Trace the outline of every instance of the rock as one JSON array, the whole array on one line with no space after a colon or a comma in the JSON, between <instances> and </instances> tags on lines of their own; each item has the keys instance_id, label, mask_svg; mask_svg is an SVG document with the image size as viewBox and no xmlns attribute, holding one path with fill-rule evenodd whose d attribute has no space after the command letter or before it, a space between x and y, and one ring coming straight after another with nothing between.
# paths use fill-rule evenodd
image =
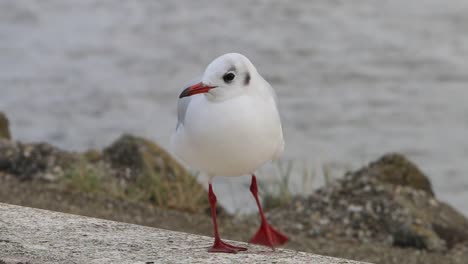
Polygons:
<instances>
[{"instance_id":1,"label":"rock","mask_svg":"<svg viewBox=\"0 0 468 264\"><path fill-rule=\"evenodd\" d=\"M9 128L9 122L5 114L1 112L0 113L0 139L11 139L11 136Z\"/></svg>"},{"instance_id":2,"label":"rock","mask_svg":"<svg viewBox=\"0 0 468 264\"><path fill-rule=\"evenodd\" d=\"M427 249L433 251L442 251L446 249L446 242L442 239L430 228L415 224L408 225L404 224L395 228L392 234L393 236L393 245L404 247L410 247L420 249Z\"/></svg>"},{"instance_id":3,"label":"rock","mask_svg":"<svg viewBox=\"0 0 468 264\"><path fill-rule=\"evenodd\" d=\"M403 156L398 154L389 154L361 169L347 174L342 178L325 187L319 189L308 197L296 197L288 206L272 210L269 214L271 220L282 229L292 233L305 233L311 236L344 238L366 243L379 243L389 245L445 252L461 243L468 243L468 220L460 213L447 204L436 200L433 193L430 181L417 167ZM298 222L303 226L302 230L297 230ZM320 227L320 233L315 232L316 227Z\"/></svg>"},{"instance_id":4,"label":"rock","mask_svg":"<svg viewBox=\"0 0 468 264\"><path fill-rule=\"evenodd\" d=\"M70 153L61 150L46 143L25 144L18 142L0 140L0 172L3 172L11 174L22 180L27 180L40 179L47 180L56 179L59 175L55 172L63 171L62 169L71 165L77 160L76 156Z\"/></svg>"},{"instance_id":5,"label":"rock","mask_svg":"<svg viewBox=\"0 0 468 264\"><path fill-rule=\"evenodd\" d=\"M129 135L123 135L108 147L103 150L103 158L111 164L114 168L118 168L121 172L119 176L124 178L129 181L136 181L137 177L144 173L148 172L148 170L153 171L159 174L164 178L174 180L181 175L188 175L188 172L168 153L158 145L146 139Z\"/></svg>"},{"instance_id":6,"label":"rock","mask_svg":"<svg viewBox=\"0 0 468 264\"><path fill-rule=\"evenodd\" d=\"M129 135L123 135L108 147L103 150L103 159L110 164L114 171L116 176L129 184L129 186L133 185L139 188L144 187L151 190L145 194L149 200L161 206L188 211L204 212L209 206L205 189L198 183L195 177L190 174L167 152L156 144L146 139Z\"/></svg>"},{"instance_id":7,"label":"rock","mask_svg":"<svg viewBox=\"0 0 468 264\"><path fill-rule=\"evenodd\" d=\"M375 177L380 181L395 185L406 186L410 187L414 189L419 189L423 190L429 194L434 195L431 183L427 177L421 172L417 166L400 154L393 153L385 155L376 161L369 164L370 165L354 173L357 174L366 174Z\"/></svg>"},{"instance_id":8,"label":"rock","mask_svg":"<svg viewBox=\"0 0 468 264\"><path fill-rule=\"evenodd\" d=\"M22 181L35 180L53 181L63 185L65 189L83 192L102 192L118 197L142 202L151 203L158 206L192 212L204 212L209 211L207 193L194 176L190 174L166 151L151 141L129 135L124 135L102 151L96 150L89 150L83 153L74 153L61 150L45 143L28 144L0 139L0 173L9 174ZM225 212L222 208L218 206L218 212Z\"/></svg>"},{"instance_id":9,"label":"rock","mask_svg":"<svg viewBox=\"0 0 468 264\"><path fill-rule=\"evenodd\" d=\"M92 149L88 150L82 154L83 158L87 161L91 162L92 163L96 163L102 160L102 155L101 151L95 149Z\"/></svg>"},{"instance_id":10,"label":"rock","mask_svg":"<svg viewBox=\"0 0 468 264\"><path fill-rule=\"evenodd\" d=\"M464 260L468 259L468 241L464 242L466 243L460 243L453 247L449 254L453 256L457 256L461 259L465 259Z\"/></svg>"},{"instance_id":11,"label":"rock","mask_svg":"<svg viewBox=\"0 0 468 264\"><path fill-rule=\"evenodd\" d=\"M415 192L413 189L405 188L398 190L398 195L395 196L395 200L402 208L406 208L411 214L413 221L416 225L413 229L416 236L421 234L420 229L426 229L426 234L434 234L446 244L446 247L450 249L459 243L468 242L468 221L465 216L446 203L440 201L434 202L435 198L430 198L425 192ZM440 244L435 238L426 241L429 249L434 245Z\"/></svg>"}]
</instances>

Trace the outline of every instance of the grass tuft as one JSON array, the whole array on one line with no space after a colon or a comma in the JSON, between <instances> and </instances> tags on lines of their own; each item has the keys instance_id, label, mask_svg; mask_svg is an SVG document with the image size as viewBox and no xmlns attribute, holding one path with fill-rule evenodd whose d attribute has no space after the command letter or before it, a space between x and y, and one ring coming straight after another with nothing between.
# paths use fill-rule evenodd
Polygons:
<instances>
[{"instance_id":1,"label":"grass tuft","mask_svg":"<svg viewBox=\"0 0 468 264\"><path fill-rule=\"evenodd\" d=\"M88 193L100 193L118 198L128 199L134 201L148 202L160 207L170 208L192 212L204 212L207 206L207 202L205 198L207 192L197 183L197 178L187 175L170 179L163 177L164 171L154 171L149 160L145 159L143 172L138 176L134 182L128 182L114 176L111 168L105 162L91 163L82 158L79 162L64 172L62 183L70 190Z\"/></svg>"},{"instance_id":2,"label":"grass tuft","mask_svg":"<svg viewBox=\"0 0 468 264\"><path fill-rule=\"evenodd\" d=\"M63 179L64 183L69 187L77 189L87 193L99 191L106 186L103 181L105 173L102 167L93 166L85 161L83 158L79 162L64 172Z\"/></svg>"},{"instance_id":3,"label":"grass tuft","mask_svg":"<svg viewBox=\"0 0 468 264\"><path fill-rule=\"evenodd\" d=\"M314 186L314 181L317 175L316 170L312 168L305 162L300 163L292 160L279 160L274 162L273 163L277 177L260 177L258 182L260 191L262 196L262 203L265 210L270 210L279 207L285 206L290 203L295 196L302 196L306 197L312 194L312 192L319 186ZM325 186L327 186L343 172L351 169L350 164L328 163L321 165L321 172ZM301 179L299 180L293 181L293 179Z\"/></svg>"}]
</instances>

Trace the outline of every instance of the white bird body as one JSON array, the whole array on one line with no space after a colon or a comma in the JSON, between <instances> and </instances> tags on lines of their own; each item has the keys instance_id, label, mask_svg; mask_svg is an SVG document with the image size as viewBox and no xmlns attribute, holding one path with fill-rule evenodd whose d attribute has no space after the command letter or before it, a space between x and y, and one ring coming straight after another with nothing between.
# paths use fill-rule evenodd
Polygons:
<instances>
[{"instance_id":1,"label":"white bird body","mask_svg":"<svg viewBox=\"0 0 468 264\"><path fill-rule=\"evenodd\" d=\"M178 156L190 165L213 176L237 176L254 173L257 168L266 162L277 157L282 153L284 144L280 120L275 100L268 83L262 85L256 85L245 93L223 101L216 101L203 94L192 96L191 101L186 110L185 122L178 127L172 138L173 149Z\"/></svg>"},{"instance_id":2,"label":"white bird body","mask_svg":"<svg viewBox=\"0 0 468 264\"><path fill-rule=\"evenodd\" d=\"M258 188L254 171L266 162L277 157L283 152L284 144L281 122L276 103L275 93L269 84L262 78L253 65L245 56L235 53L230 53L219 57L209 64L201 81L186 88L179 96L177 128L171 139L171 146L174 153L191 166L208 174L209 178L208 196L210 204L214 230L215 242L208 252L236 253L248 249L231 245L221 240L217 227L216 214L216 205L217 199L212 188L212 177L217 176L239 176L247 174L253 174L250 189L256 201L261 218L260 228L250 241L251 243L264 245L272 247L284 244L289 239L270 225L265 218L258 196Z\"/></svg>"},{"instance_id":3,"label":"white bird body","mask_svg":"<svg viewBox=\"0 0 468 264\"><path fill-rule=\"evenodd\" d=\"M178 100L188 100L180 111L185 111L171 139L172 148L177 156L194 168L207 173L210 177L219 176L238 176L248 174L253 174L255 170L266 162L279 156L283 152L284 144L281 124L273 89L260 75L250 61L244 55L232 53L221 56L213 61L207 68L201 82L217 88L204 93L193 95L188 98L182 98ZM228 84L224 83L221 77L226 72L234 72L239 80Z\"/></svg>"}]
</instances>

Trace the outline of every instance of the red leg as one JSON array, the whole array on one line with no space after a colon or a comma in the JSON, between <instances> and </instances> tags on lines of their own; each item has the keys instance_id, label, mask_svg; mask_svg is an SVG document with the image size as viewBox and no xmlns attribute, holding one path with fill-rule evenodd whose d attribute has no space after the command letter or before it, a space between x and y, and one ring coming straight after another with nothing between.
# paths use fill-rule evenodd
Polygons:
<instances>
[{"instance_id":1,"label":"red leg","mask_svg":"<svg viewBox=\"0 0 468 264\"><path fill-rule=\"evenodd\" d=\"M247 250L247 248L234 246L226 243L221 240L218 231L218 229L216 217L216 205L217 199L212 189L212 185L210 182L209 187L209 200L211 209L211 213L214 227L214 232L215 238L214 243L210 249L207 251L211 252L232 253L236 253L239 251L243 251Z\"/></svg>"},{"instance_id":2,"label":"red leg","mask_svg":"<svg viewBox=\"0 0 468 264\"><path fill-rule=\"evenodd\" d=\"M258 189L256 179L256 177L253 173L251 183L250 190L254 197L256 201L261 219L261 225L259 229L255 235L251 238L250 243L263 245L268 246L274 249L275 246L281 245L287 242L289 240L286 236L275 229L268 223L264 215L258 196Z\"/></svg>"}]
</instances>

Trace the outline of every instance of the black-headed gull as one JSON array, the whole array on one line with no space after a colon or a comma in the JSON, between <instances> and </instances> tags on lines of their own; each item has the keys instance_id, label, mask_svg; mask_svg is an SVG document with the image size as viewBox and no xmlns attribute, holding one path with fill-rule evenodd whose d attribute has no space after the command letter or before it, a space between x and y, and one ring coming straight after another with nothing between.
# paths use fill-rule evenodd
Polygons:
<instances>
[{"instance_id":1,"label":"black-headed gull","mask_svg":"<svg viewBox=\"0 0 468 264\"><path fill-rule=\"evenodd\" d=\"M214 228L215 242L208 252L219 252L234 253L248 249L227 244L220 239L217 226L215 205L216 197L212 188L212 180L214 176L238 176L248 174L253 175L250 189L256 201L261 219L261 226L249 243L265 245L273 248L287 242L288 238L270 226L265 217L259 200L255 172L258 167L271 160L276 158L283 152L284 144L281 122L277 107L275 94L269 83L263 79L249 59L239 53L229 53L219 57L209 64L204 73L201 82L194 84L183 90L179 97L178 108L178 121L176 130L171 139L171 146L176 155L191 166L208 174L209 178L209 199Z\"/></svg>"}]
</instances>

